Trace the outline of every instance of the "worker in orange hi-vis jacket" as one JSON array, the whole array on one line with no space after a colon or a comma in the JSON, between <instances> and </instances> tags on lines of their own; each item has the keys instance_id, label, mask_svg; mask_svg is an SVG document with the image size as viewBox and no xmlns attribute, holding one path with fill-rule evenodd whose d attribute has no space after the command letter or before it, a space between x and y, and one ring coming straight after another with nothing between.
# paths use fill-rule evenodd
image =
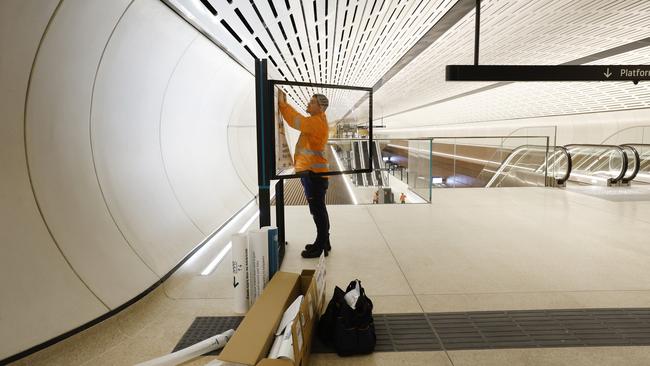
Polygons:
<instances>
[{"instance_id":1,"label":"worker in orange hi-vis jacket","mask_svg":"<svg viewBox=\"0 0 650 366\"><path fill-rule=\"evenodd\" d=\"M308 104L306 110L309 116L303 116L288 104L284 92L279 91L278 98L278 105L281 115L291 127L301 132L296 147L294 159L295 172L301 176L301 180L308 203L310 211L317 229L317 237L313 244L307 244L301 255L305 258L318 258L323 252L327 256L331 248L329 237L330 224L325 202L325 198L329 183L327 177L314 175L313 173L329 172L328 162L325 154L325 149L329 135L329 128L325 112L329 104L328 100L323 94L314 94Z\"/></svg>"}]
</instances>

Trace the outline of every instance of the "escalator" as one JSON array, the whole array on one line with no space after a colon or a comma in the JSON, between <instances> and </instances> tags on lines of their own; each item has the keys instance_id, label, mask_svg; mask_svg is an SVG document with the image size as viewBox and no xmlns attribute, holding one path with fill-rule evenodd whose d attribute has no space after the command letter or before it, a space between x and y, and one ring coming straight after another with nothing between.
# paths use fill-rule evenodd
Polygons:
<instances>
[{"instance_id":1,"label":"escalator","mask_svg":"<svg viewBox=\"0 0 650 366\"><path fill-rule=\"evenodd\" d=\"M577 183L591 185L605 185L610 186L622 183L627 183L625 179L628 171L628 155L622 147L614 145L571 144L565 146L571 157L573 166L569 180Z\"/></svg>"},{"instance_id":2,"label":"escalator","mask_svg":"<svg viewBox=\"0 0 650 366\"><path fill-rule=\"evenodd\" d=\"M511 151L495 171L486 166L479 177L490 177L485 187L543 186L541 176L549 177L546 185L557 186L565 186L567 182L580 185L629 185L632 181L646 183L650 183L650 145L637 144L611 145L577 144L570 144L563 147L558 145L548 154L548 159L544 159L546 147L542 146L527 145L519 146Z\"/></svg>"},{"instance_id":3,"label":"escalator","mask_svg":"<svg viewBox=\"0 0 650 366\"><path fill-rule=\"evenodd\" d=\"M361 158L359 153L360 149L359 145L359 141L352 141L352 147L351 153L353 157L352 161L353 165L352 170L359 170L363 169L361 163ZM362 173L355 173L355 184L358 186L363 186L364 184Z\"/></svg>"},{"instance_id":4,"label":"escalator","mask_svg":"<svg viewBox=\"0 0 650 366\"><path fill-rule=\"evenodd\" d=\"M375 140L371 146L373 159L374 174L377 186L384 186L385 183L387 183L383 176L381 169L381 162L380 164L381 156L379 153L380 149L379 148L379 143Z\"/></svg>"},{"instance_id":5,"label":"escalator","mask_svg":"<svg viewBox=\"0 0 650 366\"><path fill-rule=\"evenodd\" d=\"M368 166L369 158L369 142L365 140L361 142L361 153L363 157L363 159L362 163L363 169L367 169L371 167ZM373 179L373 174L369 172L368 173L364 173L366 178L367 186L375 186L377 185Z\"/></svg>"},{"instance_id":6,"label":"escalator","mask_svg":"<svg viewBox=\"0 0 650 366\"><path fill-rule=\"evenodd\" d=\"M524 145L516 148L511 151L496 170L494 171L486 167L478 177L487 181L486 188L497 187L513 187L554 185L563 186L570 177L572 163L571 158L566 148L562 147L556 147L552 152L548 153L547 146L533 145Z\"/></svg>"}]
</instances>

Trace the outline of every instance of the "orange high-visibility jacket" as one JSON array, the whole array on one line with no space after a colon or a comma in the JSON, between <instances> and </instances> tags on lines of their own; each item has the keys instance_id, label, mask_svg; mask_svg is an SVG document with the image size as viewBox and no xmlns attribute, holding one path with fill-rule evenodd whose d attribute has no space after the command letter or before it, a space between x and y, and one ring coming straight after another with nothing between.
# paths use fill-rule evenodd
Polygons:
<instances>
[{"instance_id":1,"label":"orange high-visibility jacket","mask_svg":"<svg viewBox=\"0 0 650 366\"><path fill-rule=\"evenodd\" d=\"M325 149L329 134L329 128L326 116L324 112L317 115L305 117L298 112L286 103L280 103L279 108L282 116L292 128L298 129L301 133L296 146L294 161L295 171L298 172L307 171L318 172L325 172L329 171L327 159L325 153Z\"/></svg>"}]
</instances>

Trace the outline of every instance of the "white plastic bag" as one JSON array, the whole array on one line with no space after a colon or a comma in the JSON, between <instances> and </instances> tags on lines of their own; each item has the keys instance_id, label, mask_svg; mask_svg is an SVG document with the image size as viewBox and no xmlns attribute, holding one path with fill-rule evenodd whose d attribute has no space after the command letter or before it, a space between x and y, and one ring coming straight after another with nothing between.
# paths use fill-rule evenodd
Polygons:
<instances>
[{"instance_id":1,"label":"white plastic bag","mask_svg":"<svg viewBox=\"0 0 650 366\"><path fill-rule=\"evenodd\" d=\"M344 295L344 298L346 302L352 309L356 309L356 305L357 301L360 296L360 288L361 288L359 280L355 280L355 287Z\"/></svg>"}]
</instances>

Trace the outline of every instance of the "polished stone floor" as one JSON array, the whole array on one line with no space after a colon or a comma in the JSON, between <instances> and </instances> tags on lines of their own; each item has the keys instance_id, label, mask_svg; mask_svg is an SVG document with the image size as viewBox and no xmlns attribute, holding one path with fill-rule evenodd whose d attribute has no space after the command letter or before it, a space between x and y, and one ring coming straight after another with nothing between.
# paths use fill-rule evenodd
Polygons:
<instances>
[{"instance_id":1,"label":"polished stone floor","mask_svg":"<svg viewBox=\"0 0 650 366\"><path fill-rule=\"evenodd\" d=\"M442 189L433 191L433 204L330 206L332 252L327 259L329 292L336 285L343 286L356 277L361 279L378 313L609 307L650 307L650 200L613 200L569 190L545 188L503 188L499 189ZM228 258L209 276L199 275L206 265L220 250L228 239L224 239L188 262L165 283L133 306L100 324L16 363L20 365L128 365L169 353L196 316L233 315ZM333 354L313 355L310 365L650 365L650 347L593 347L589 348L531 349L385 353L342 359ZM288 248L282 271L293 271L314 267L317 260L304 260L299 255L302 246L312 240L315 232L307 207L287 207ZM186 364L203 366L213 358L201 357Z\"/></svg>"}]
</instances>

